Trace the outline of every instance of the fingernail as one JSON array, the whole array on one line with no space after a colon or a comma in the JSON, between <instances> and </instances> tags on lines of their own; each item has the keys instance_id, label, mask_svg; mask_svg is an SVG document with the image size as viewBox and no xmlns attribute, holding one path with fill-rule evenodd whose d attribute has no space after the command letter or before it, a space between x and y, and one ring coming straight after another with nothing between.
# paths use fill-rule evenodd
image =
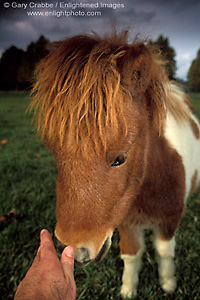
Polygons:
<instances>
[{"instance_id":1,"label":"fingernail","mask_svg":"<svg viewBox=\"0 0 200 300\"><path fill-rule=\"evenodd\" d=\"M74 252L73 247L69 246L64 249L64 253L67 257L72 258L74 258Z\"/></svg>"},{"instance_id":2,"label":"fingernail","mask_svg":"<svg viewBox=\"0 0 200 300\"><path fill-rule=\"evenodd\" d=\"M41 241L43 234L49 232L45 229L42 229L40 232L40 241Z\"/></svg>"},{"instance_id":3,"label":"fingernail","mask_svg":"<svg viewBox=\"0 0 200 300\"><path fill-rule=\"evenodd\" d=\"M46 232L47 232L47 229L42 229L40 233L40 235L41 235Z\"/></svg>"}]
</instances>

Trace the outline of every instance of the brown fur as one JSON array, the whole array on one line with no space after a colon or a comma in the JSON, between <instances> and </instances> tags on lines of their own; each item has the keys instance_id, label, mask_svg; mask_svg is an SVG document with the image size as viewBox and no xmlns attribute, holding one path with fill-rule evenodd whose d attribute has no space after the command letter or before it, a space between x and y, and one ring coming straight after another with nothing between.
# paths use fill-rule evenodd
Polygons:
<instances>
[{"instance_id":1,"label":"brown fur","mask_svg":"<svg viewBox=\"0 0 200 300\"><path fill-rule=\"evenodd\" d=\"M192 178L191 185L190 194L192 194L195 190L197 186L198 171L196 169L195 172Z\"/></svg>"},{"instance_id":2,"label":"brown fur","mask_svg":"<svg viewBox=\"0 0 200 300\"><path fill-rule=\"evenodd\" d=\"M55 157L58 169L57 192L57 223L56 233L63 243L75 246L94 241L95 249L97 255L108 233L118 227L122 234L121 241L122 253L135 254L139 248L139 243L136 236L130 237L131 228L144 225L158 226L161 238L168 240L173 236L181 217L183 209L185 185L184 170L181 158L176 151L172 149L163 135L167 111L170 110L176 118L183 122L189 121L189 114L185 106L180 104L161 67L143 42L127 43L127 31L119 36L114 34L111 38L107 37L103 39L97 36L81 36L73 37L53 45L53 50L38 66L36 70L37 81L33 90L34 99L32 106L38 119L38 128ZM127 161L121 167L110 167L117 157L122 151L127 151Z\"/></svg>"},{"instance_id":3,"label":"brown fur","mask_svg":"<svg viewBox=\"0 0 200 300\"><path fill-rule=\"evenodd\" d=\"M195 114L194 108L191 103L188 97L185 95L184 101L186 105L187 105L189 109L192 114Z\"/></svg>"},{"instance_id":4,"label":"brown fur","mask_svg":"<svg viewBox=\"0 0 200 300\"><path fill-rule=\"evenodd\" d=\"M132 97L130 87L134 92L134 97L141 98L140 94L146 92L147 104L147 109L157 131L161 132L165 121L166 109L168 105L177 116L177 107L173 107L171 101L166 92L164 86L167 80L161 68L152 57L149 51L142 42L130 45L126 43L127 35L127 31L119 36L115 35L111 38L102 39L96 35L94 37L88 36L78 36L70 38L64 41L53 44L53 49L46 58L42 60L36 69L35 74L37 81L31 94L35 97L30 108L35 108L35 112L38 122L38 130L41 130L41 136L51 144L57 144L70 146L74 149L81 149L83 153L88 151L87 146L88 141L92 139L96 148L107 148L107 139L108 131L117 140L122 136L126 136L127 132L127 125L124 116L124 98L131 102ZM132 78L129 73L133 68L135 69Z\"/></svg>"},{"instance_id":5,"label":"brown fur","mask_svg":"<svg viewBox=\"0 0 200 300\"><path fill-rule=\"evenodd\" d=\"M121 224L118 228L118 229L120 236L120 248L121 254L136 255L141 246L139 241L138 240L137 232L134 231L134 228L135 227L127 225L124 221L124 224Z\"/></svg>"},{"instance_id":6,"label":"brown fur","mask_svg":"<svg viewBox=\"0 0 200 300\"><path fill-rule=\"evenodd\" d=\"M190 119L190 124L194 135L196 139L199 139L200 138L200 134L199 129L197 125L191 117Z\"/></svg>"}]
</instances>

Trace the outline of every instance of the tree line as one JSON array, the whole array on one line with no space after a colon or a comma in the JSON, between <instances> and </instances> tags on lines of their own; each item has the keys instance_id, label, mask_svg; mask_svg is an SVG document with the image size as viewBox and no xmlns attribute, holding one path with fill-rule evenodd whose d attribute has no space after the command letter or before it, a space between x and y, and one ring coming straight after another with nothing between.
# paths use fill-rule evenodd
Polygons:
<instances>
[{"instance_id":1,"label":"tree line","mask_svg":"<svg viewBox=\"0 0 200 300\"><path fill-rule=\"evenodd\" d=\"M33 80L33 71L35 66L48 52L46 47L49 42L44 36L40 36L38 40L30 43L25 51L14 46L12 46L4 51L0 60L0 90L27 90L31 88ZM166 73L170 80L176 80L176 62L175 58L176 54L174 49L170 46L168 38L166 38L160 35L157 40L148 42L152 49L155 45L155 49L159 49L163 58L165 62L164 67ZM188 72L188 78L187 85L190 90L196 92L200 92L200 48L195 59L192 63L190 68Z\"/></svg>"},{"instance_id":2,"label":"tree line","mask_svg":"<svg viewBox=\"0 0 200 300\"><path fill-rule=\"evenodd\" d=\"M0 60L0 90L23 90L30 89L33 81L33 73L35 65L39 62L39 60L45 56L49 52L46 50L46 46L49 42L44 36L40 36L38 40L35 43L33 42L30 43L25 51L14 46L9 47L11 48L6 49L2 56Z\"/></svg>"}]
</instances>

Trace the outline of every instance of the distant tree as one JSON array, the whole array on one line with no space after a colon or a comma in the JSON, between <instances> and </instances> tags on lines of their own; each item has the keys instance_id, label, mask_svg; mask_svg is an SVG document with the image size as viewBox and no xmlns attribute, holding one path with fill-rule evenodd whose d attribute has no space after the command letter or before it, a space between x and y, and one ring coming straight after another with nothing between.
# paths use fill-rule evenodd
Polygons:
<instances>
[{"instance_id":1,"label":"distant tree","mask_svg":"<svg viewBox=\"0 0 200 300\"><path fill-rule=\"evenodd\" d=\"M26 52L13 46L12 46L4 52L0 60L0 90L5 90L26 89L31 86L34 67L39 60L47 54L46 45L48 41L44 36L40 36L38 40L34 44L33 42L28 45Z\"/></svg>"},{"instance_id":2,"label":"distant tree","mask_svg":"<svg viewBox=\"0 0 200 300\"><path fill-rule=\"evenodd\" d=\"M188 72L188 84L191 89L196 92L200 92L200 50L199 48L196 59L194 60L193 61L190 68Z\"/></svg>"},{"instance_id":3,"label":"distant tree","mask_svg":"<svg viewBox=\"0 0 200 300\"><path fill-rule=\"evenodd\" d=\"M32 82L33 72L35 66L39 61L39 60L47 54L46 45L48 41L44 36L40 36L36 43L31 42L28 46L24 56L18 70L17 76L19 83L25 87L30 87Z\"/></svg>"},{"instance_id":4,"label":"distant tree","mask_svg":"<svg viewBox=\"0 0 200 300\"><path fill-rule=\"evenodd\" d=\"M170 80L171 80L175 78L176 68L176 62L175 58L176 54L174 49L170 46L168 38L164 38L161 34L156 41L152 41L151 40L150 45L155 45L160 49L161 53L162 56L166 63L164 64L164 68L166 73Z\"/></svg>"},{"instance_id":5,"label":"distant tree","mask_svg":"<svg viewBox=\"0 0 200 300\"><path fill-rule=\"evenodd\" d=\"M19 89L20 87L20 83L18 82L17 75L18 69L22 61L24 55L24 51L15 47L16 46L12 46L4 52L0 60L0 89L2 90Z\"/></svg>"}]
</instances>

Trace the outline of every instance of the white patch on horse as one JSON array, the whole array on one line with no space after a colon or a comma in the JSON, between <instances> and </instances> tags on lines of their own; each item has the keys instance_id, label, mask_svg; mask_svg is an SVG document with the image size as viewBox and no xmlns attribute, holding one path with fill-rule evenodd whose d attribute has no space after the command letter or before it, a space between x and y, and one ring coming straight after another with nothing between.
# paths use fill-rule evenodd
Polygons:
<instances>
[{"instance_id":1,"label":"white patch on horse","mask_svg":"<svg viewBox=\"0 0 200 300\"><path fill-rule=\"evenodd\" d=\"M186 185L185 189L185 203L191 189L191 184L193 176L196 170L198 170L198 175L197 182L200 183L200 140L195 137L191 127L189 123L184 123L177 120L175 118L171 113L168 113L167 118L165 132L165 136L170 144L178 153L181 157L185 170L185 181ZM198 120L189 110L186 103L185 105L187 109L190 114L190 118L193 120L200 130L200 126ZM178 92L180 102L183 102L183 100L180 96L180 92Z\"/></svg>"}]
</instances>

